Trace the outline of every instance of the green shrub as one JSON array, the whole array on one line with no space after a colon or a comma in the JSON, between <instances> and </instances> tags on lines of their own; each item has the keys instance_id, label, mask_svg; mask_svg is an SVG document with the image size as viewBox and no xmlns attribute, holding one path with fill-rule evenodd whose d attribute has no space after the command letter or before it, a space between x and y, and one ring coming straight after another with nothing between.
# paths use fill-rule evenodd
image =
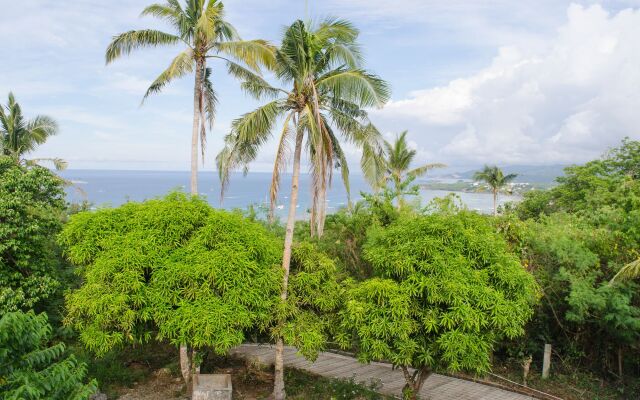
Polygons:
<instances>
[{"instance_id":1,"label":"green shrub","mask_svg":"<svg viewBox=\"0 0 640 400\"><path fill-rule=\"evenodd\" d=\"M49 299L60 286L62 267L61 259L55 241L55 237L62 227L63 212L65 208L62 180L45 168L35 166L27 168L16 164L11 158L0 155L0 315L9 311L26 310L43 305L43 300Z\"/></svg>"},{"instance_id":2,"label":"green shrub","mask_svg":"<svg viewBox=\"0 0 640 400\"><path fill-rule=\"evenodd\" d=\"M217 353L223 354L230 348L243 342L245 331L254 328L266 329L272 319L272 309L277 305L281 277L280 258L281 244L260 225L245 219L240 214L212 209L204 200L174 193L165 198L138 203L129 203L117 208L73 215L59 238L70 260L79 267L84 282L80 288L67 294L67 324L80 331L80 340L90 349L100 355L127 342L145 342L153 337L176 344L186 344L193 348L210 347Z\"/></svg>"},{"instance_id":3,"label":"green shrub","mask_svg":"<svg viewBox=\"0 0 640 400\"><path fill-rule=\"evenodd\" d=\"M348 301L342 315L340 342L346 347L355 346L360 361L387 360L404 370L407 383L404 390L407 397L415 398L427 376L435 369L454 371L467 370L481 373L489 370L491 350L496 341L504 337L512 338L523 335L525 324L532 315L532 307L536 300L537 287L532 276L526 272L490 223L487 218L471 212L461 212L412 217L402 217L390 226L370 231L363 255L372 265L377 276L352 287L347 294ZM416 373L410 376L408 367L416 368Z\"/></svg>"},{"instance_id":4,"label":"green shrub","mask_svg":"<svg viewBox=\"0 0 640 400\"><path fill-rule=\"evenodd\" d=\"M51 327L47 322L47 318L45 314L36 315L33 311L26 313L19 311L4 314L0 320L0 399L31 400L75 400L88 399L91 394L95 392L97 386L95 380L86 384L86 365L77 361L74 356L64 357L65 346L62 342L48 347L48 342L51 335Z\"/></svg>"}]
</instances>

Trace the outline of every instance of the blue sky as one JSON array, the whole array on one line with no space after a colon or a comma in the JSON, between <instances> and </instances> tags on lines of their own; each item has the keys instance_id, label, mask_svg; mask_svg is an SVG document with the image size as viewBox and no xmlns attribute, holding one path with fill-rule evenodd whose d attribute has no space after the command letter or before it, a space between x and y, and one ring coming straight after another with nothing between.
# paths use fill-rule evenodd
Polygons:
<instances>
[{"instance_id":1,"label":"blue sky","mask_svg":"<svg viewBox=\"0 0 640 400\"><path fill-rule=\"evenodd\" d=\"M309 0L310 17L338 16L352 20L360 30L368 68L390 82L394 97L385 109L372 111L372 119L389 138L405 128L421 162L445 162L460 170L488 162L502 164L563 164L591 160L625 136L640 137L640 0L566 2L562 0L511 1L345 0ZM3 104L10 89L16 95L27 115L48 114L59 121L60 134L42 147L33 156L57 156L69 160L70 168L188 170L191 117L191 78L175 82L166 91L139 106L146 87L179 51L179 47L141 51L105 67L104 51L112 36L125 30L150 27L169 29L151 18L138 18L148 0L74 1L23 0L19 2L3 1L0 25L4 56L0 61L0 94ZM244 38L265 38L276 43L284 26L305 15L304 0L225 1L228 17ZM213 160L232 119L256 106L239 91L237 83L225 75L222 65L213 67L221 103L216 124L209 138L205 169L213 169ZM274 144L267 145L252 168L261 171L270 170ZM349 159L358 160L358 149L348 148Z\"/></svg>"}]
</instances>

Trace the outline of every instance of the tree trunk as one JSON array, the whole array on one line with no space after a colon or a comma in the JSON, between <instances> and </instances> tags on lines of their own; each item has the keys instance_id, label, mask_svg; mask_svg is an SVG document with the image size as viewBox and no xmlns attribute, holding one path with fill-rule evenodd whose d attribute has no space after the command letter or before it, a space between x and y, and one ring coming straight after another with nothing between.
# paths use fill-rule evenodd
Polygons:
<instances>
[{"instance_id":1,"label":"tree trunk","mask_svg":"<svg viewBox=\"0 0 640 400\"><path fill-rule=\"evenodd\" d=\"M317 227L317 237L323 237L325 218L326 220L326 206L327 208L326 199L326 194L328 189L325 185L325 188L320 195L319 204Z\"/></svg>"},{"instance_id":2,"label":"tree trunk","mask_svg":"<svg viewBox=\"0 0 640 400\"><path fill-rule=\"evenodd\" d=\"M190 192L193 196L198 194L197 180L198 164L198 145L199 133L200 111L199 103L200 101L201 79L201 65L199 61L196 64L194 84L193 124L192 127L191 150L191 165L190 188ZM189 396L191 393L191 372L192 364L187 345L183 343L180 345L179 354L181 371Z\"/></svg>"},{"instance_id":3,"label":"tree trunk","mask_svg":"<svg viewBox=\"0 0 640 400\"><path fill-rule=\"evenodd\" d=\"M397 208L400 211L402 209L403 203L403 199L401 185L401 180L400 176L398 176L394 175L393 179L394 179L395 190L396 194Z\"/></svg>"},{"instance_id":4,"label":"tree trunk","mask_svg":"<svg viewBox=\"0 0 640 400\"><path fill-rule=\"evenodd\" d=\"M497 191L495 188L493 191L493 215L496 216L497 216Z\"/></svg>"},{"instance_id":5,"label":"tree trunk","mask_svg":"<svg viewBox=\"0 0 640 400\"><path fill-rule=\"evenodd\" d=\"M296 210L299 186L300 163L303 138L303 130L298 129L296 140L294 156L292 184L291 190L289 211L286 229L282 264L283 270L283 280L281 296L283 303L287 298L288 281L293 241L293 237L296 215ZM278 337L276 343L275 366L274 387L273 398L276 400L284 400L286 396L284 384L284 343L282 337ZM280 321L281 325L285 321Z\"/></svg>"},{"instance_id":6,"label":"tree trunk","mask_svg":"<svg viewBox=\"0 0 640 400\"><path fill-rule=\"evenodd\" d=\"M420 391L426 379L432 374L432 370L428 367L422 367L415 370L413 374L410 374L406 366L401 366L405 379L406 384L405 385L402 392L403 394L403 399L408 400L417 400Z\"/></svg>"},{"instance_id":7,"label":"tree trunk","mask_svg":"<svg viewBox=\"0 0 640 400\"><path fill-rule=\"evenodd\" d=\"M188 348L186 344L182 344L179 349L180 361L180 365L181 373L185 383L188 394L190 398L192 388L191 381L192 372L191 359Z\"/></svg>"},{"instance_id":8,"label":"tree trunk","mask_svg":"<svg viewBox=\"0 0 640 400\"><path fill-rule=\"evenodd\" d=\"M199 137L200 115L199 105L200 99L201 81L202 65L200 61L196 61L194 89L193 120L191 144L191 166L190 189L192 195L198 195L198 141Z\"/></svg>"},{"instance_id":9,"label":"tree trunk","mask_svg":"<svg viewBox=\"0 0 640 400\"><path fill-rule=\"evenodd\" d=\"M619 380L622 381L623 379L623 354L621 346L620 348L619 346L617 354L618 358L618 370Z\"/></svg>"}]
</instances>

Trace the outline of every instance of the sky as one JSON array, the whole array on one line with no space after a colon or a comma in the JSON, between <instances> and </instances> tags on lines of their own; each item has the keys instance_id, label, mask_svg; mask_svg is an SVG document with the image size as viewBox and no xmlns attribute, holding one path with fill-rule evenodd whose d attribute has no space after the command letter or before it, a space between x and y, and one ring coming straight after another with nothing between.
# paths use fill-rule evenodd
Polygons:
<instances>
[{"instance_id":1,"label":"sky","mask_svg":"<svg viewBox=\"0 0 640 400\"><path fill-rule=\"evenodd\" d=\"M383 109L370 110L371 119L389 140L405 129L418 155L415 163L442 162L459 171L484 164L513 165L551 165L580 163L597 157L626 137L640 140L640 0L581 1L545 0L441 0L309 0L307 8L303 0L227 0L227 17L245 39L262 38L277 44L284 27L298 19L334 16L349 19L360 29L367 69L387 80L393 89L392 99ZM189 166L193 78L176 81L163 92L140 104L146 88L181 50L179 46L138 51L107 66L103 54L112 36L127 30L146 28L171 29L160 21L138 15L150 0L25 0L17 1L0 0L0 35L4 54L0 60L0 103L5 103L9 90L14 92L27 117L42 113L58 120L60 132L37 150L31 157L60 157L67 160L71 169L120 169L187 170ZM220 104L215 126L210 134L203 169L213 171L215 154L220 150L232 120L259 105L240 92L238 83L226 75L223 65L212 64ZM271 171L276 140L266 145L251 169L255 171ZM354 164L359 158L358 149L347 146L347 158Z\"/></svg>"}]
</instances>

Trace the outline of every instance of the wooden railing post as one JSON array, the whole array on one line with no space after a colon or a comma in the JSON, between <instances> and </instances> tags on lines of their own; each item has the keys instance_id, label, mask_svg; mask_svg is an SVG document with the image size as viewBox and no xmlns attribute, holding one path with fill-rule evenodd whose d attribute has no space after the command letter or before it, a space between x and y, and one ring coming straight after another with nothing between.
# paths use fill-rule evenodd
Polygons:
<instances>
[{"instance_id":1,"label":"wooden railing post","mask_svg":"<svg viewBox=\"0 0 640 400\"><path fill-rule=\"evenodd\" d=\"M544 351L543 361L542 374L542 378L546 380L549 376L551 360L551 352L552 348L551 344L545 344Z\"/></svg>"}]
</instances>

